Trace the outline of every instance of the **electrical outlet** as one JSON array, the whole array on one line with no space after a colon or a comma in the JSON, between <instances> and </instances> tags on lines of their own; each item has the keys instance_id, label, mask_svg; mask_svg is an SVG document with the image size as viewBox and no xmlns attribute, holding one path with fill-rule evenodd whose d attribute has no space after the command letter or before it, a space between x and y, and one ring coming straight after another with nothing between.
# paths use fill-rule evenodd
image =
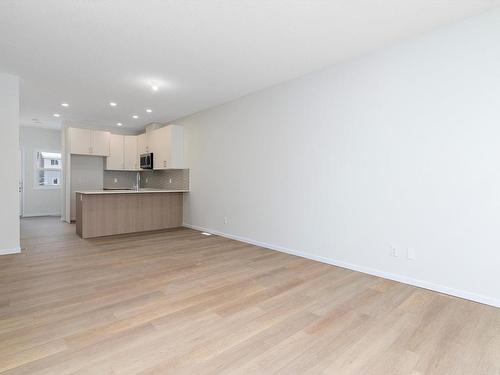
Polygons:
<instances>
[{"instance_id":1,"label":"electrical outlet","mask_svg":"<svg viewBox=\"0 0 500 375\"><path fill-rule=\"evenodd\" d=\"M226 215L224 218L224 224L228 224L228 219Z\"/></svg>"},{"instance_id":2,"label":"electrical outlet","mask_svg":"<svg viewBox=\"0 0 500 375\"><path fill-rule=\"evenodd\" d=\"M391 249L391 253L390 251L391 256L395 257L399 257L399 253L396 247L392 246Z\"/></svg>"},{"instance_id":3,"label":"electrical outlet","mask_svg":"<svg viewBox=\"0 0 500 375\"><path fill-rule=\"evenodd\" d=\"M416 253L414 249L410 248L408 248L407 251L407 259L410 260L415 260L416 258Z\"/></svg>"}]
</instances>

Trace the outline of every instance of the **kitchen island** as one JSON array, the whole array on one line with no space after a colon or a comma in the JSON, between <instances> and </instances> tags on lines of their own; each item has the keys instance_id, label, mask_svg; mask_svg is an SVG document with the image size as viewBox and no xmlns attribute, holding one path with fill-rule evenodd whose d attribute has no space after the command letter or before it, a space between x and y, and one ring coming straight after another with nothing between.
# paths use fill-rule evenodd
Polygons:
<instances>
[{"instance_id":1,"label":"kitchen island","mask_svg":"<svg viewBox=\"0 0 500 375\"><path fill-rule=\"evenodd\" d=\"M114 190L76 191L76 232L83 238L88 238L173 228L182 226L183 216L183 194L189 192L186 190L138 189L140 190Z\"/></svg>"}]
</instances>

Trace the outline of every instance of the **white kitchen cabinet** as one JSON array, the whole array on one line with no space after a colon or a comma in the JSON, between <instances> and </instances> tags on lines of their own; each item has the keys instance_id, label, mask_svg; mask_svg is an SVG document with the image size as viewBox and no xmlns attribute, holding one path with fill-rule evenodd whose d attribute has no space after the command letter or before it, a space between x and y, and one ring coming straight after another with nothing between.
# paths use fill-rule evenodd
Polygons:
<instances>
[{"instance_id":1,"label":"white kitchen cabinet","mask_svg":"<svg viewBox=\"0 0 500 375\"><path fill-rule=\"evenodd\" d=\"M126 135L124 138L124 170L138 170L139 168L138 142L138 136Z\"/></svg>"},{"instance_id":2,"label":"white kitchen cabinet","mask_svg":"<svg viewBox=\"0 0 500 375\"><path fill-rule=\"evenodd\" d=\"M70 153L75 154L82 154L87 155L91 154L92 135L92 131L89 129L72 128L68 128L69 140L69 145Z\"/></svg>"},{"instance_id":3,"label":"white kitchen cabinet","mask_svg":"<svg viewBox=\"0 0 500 375\"><path fill-rule=\"evenodd\" d=\"M98 156L108 156L110 152L110 132L87 129L75 128L68 128L69 152L72 154L91 155Z\"/></svg>"},{"instance_id":4,"label":"white kitchen cabinet","mask_svg":"<svg viewBox=\"0 0 500 375\"><path fill-rule=\"evenodd\" d=\"M137 142L138 154L144 154L150 152L151 146L150 148L149 141L149 135L146 133L142 133L137 136Z\"/></svg>"},{"instance_id":5,"label":"white kitchen cabinet","mask_svg":"<svg viewBox=\"0 0 500 375\"><path fill-rule=\"evenodd\" d=\"M157 170L160 169L180 169L185 168L183 159L183 127L176 125L169 125L164 127L154 130L151 137L151 151L153 154L153 169Z\"/></svg>"},{"instance_id":6,"label":"white kitchen cabinet","mask_svg":"<svg viewBox=\"0 0 500 375\"><path fill-rule=\"evenodd\" d=\"M106 170L124 170L124 135L110 134L110 155L106 159Z\"/></svg>"},{"instance_id":7,"label":"white kitchen cabinet","mask_svg":"<svg viewBox=\"0 0 500 375\"><path fill-rule=\"evenodd\" d=\"M106 170L139 170L138 164L139 162L137 151L137 136L129 135L124 135L110 134L110 156L106 160Z\"/></svg>"},{"instance_id":8,"label":"white kitchen cabinet","mask_svg":"<svg viewBox=\"0 0 500 375\"><path fill-rule=\"evenodd\" d=\"M98 156L108 156L110 153L110 132L102 131L92 130L92 154Z\"/></svg>"}]
</instances>

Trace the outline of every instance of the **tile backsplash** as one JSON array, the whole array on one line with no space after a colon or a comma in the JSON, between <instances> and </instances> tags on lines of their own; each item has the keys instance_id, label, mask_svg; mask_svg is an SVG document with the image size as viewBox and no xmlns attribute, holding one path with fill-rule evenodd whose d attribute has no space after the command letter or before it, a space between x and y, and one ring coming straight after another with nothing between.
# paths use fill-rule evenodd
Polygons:
<instances>
[{"instance_id":1,"label":"tile backsplash","mask_svg":"<svg viewBox=\"0 0 500 375\"><path fill-rule=\"evenodd\" d=\"M174 170L141 171L141 188L153 188L179 190L189 190L189 169L177 169ZM136 181L136 172L132 171L105 171L104 172L103 184L104 188L123 189L132 188Z\"/></svg>"},{"instance_id":2,"label":"tile backsplash","mask_svg":"<svg viewBox=\"0 0 500 375\"><path fill-rule=\"evenodd\" d=\"M103 187L106 188L121 189L125 189L132 188L135 183L136 179L136 172L130 171L111 171L105 170L103 178Z\"/></svg>"},{"instance_id":3,"label":"tile backsplash","mask_svg":"<svg viewBox=\"0 0 500 375\"><path fill-rule=\"evenodd\" d=\"M152 188L170 189L177 190L189 190L189 169L176 169L174 170L167 170L149 171L145 171L141 172L141 187Z\"/></svg>"}]
</instances>

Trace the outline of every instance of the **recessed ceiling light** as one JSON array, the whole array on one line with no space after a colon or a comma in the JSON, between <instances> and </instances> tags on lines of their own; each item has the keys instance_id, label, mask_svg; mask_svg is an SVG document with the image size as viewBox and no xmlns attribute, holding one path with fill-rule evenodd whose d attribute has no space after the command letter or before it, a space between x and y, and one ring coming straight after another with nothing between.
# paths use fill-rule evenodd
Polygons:
<instances>
[{"instance_id":1,"label":"recessed ceiling light","mask_svg":"<svg viewBox=\"0 0 500 375\"><path fill-rule=\"evenodd\" d=\"M124 124L121 123L119 121L116 125L120 127Z\"/></svg>"},{"instance_id":2,"label":"recessed ceiling light","mask_svg":"<svg viewBox=\"0 0 500 375\"><path fill-rule=\"evenodd\" d=\"M152 80L148 82L150 86L153 91L158 91L160 85L158 81L154 80Z\"/></svg>"},{"instance_id":3,"label":"recessed ceiling light","mask_svg":"<svg viewBox=\"0 0 500 375\"><path fill-rule=\"evenodd\" d=\"M109 105L113 107L117 106L117 103L115 102L110 102Z\"/></svg>"},{"instance_id":4,"label":"recessed ceiling light","mask_svg":"<svg viewBox=\"0 0 500 375\"><path fill-rule=\"evenodd\" d=\"M150 109L146 109L146 112L150 113L153 111Z\"/></svg>"},{"instance_id":5,"label":"recessed ceiling light","mask_svg":"<svg viewBox=\"0 0 500 375\"><path fill-rule=\"evenodd\" d=\"M138 119L140 117L138 115L134 115L132 116L134 119Z\"/></svg>"},{"instance_id":6,"label":"recessed ceiling light","mask_svg":"<svg viewBox=\"0 0 500 375\"><path fill-rule=\"evenodd\" d=\"M61 103L61 106L65 107L69 107L69 104L64 102L65 103Z\"/></svg>"},{"instance_id":7,"label":"recessed ceiling light","mask_svg":"<svg viewBox=\"0 0 500 375\"><path fill-rule=\"evenodd\" d=\"M54 113L53 116L56 117L60 117L60 114L56 113Z\"/></svg>"}]
</instances>

